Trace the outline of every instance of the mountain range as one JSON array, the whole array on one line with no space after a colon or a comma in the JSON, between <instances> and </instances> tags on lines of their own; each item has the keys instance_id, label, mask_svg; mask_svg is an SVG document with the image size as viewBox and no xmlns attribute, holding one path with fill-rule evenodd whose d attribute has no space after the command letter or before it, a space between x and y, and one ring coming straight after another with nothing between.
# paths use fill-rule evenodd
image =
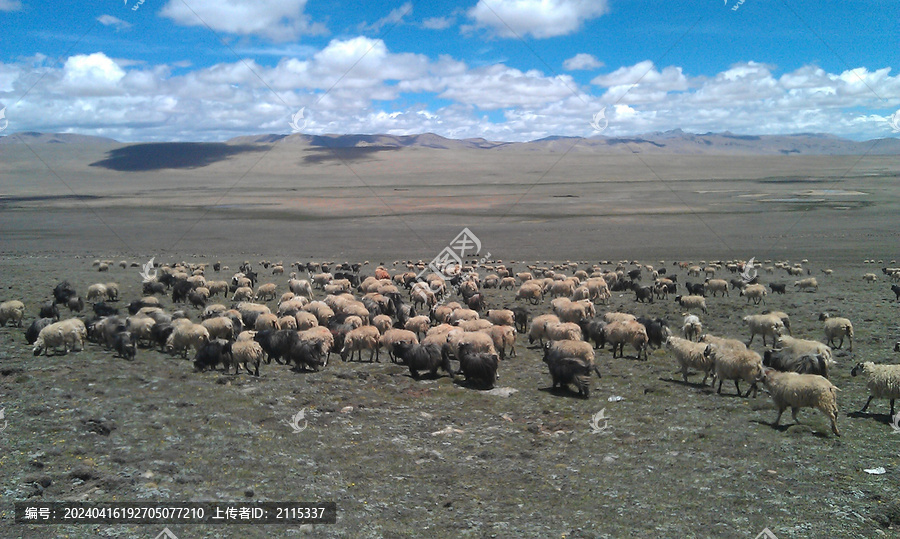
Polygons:
<instances>
[{"instance_id":1,"label":"mountain range","mask_svg":"<svg viewBox=\"0 0 900 539\"><path fill-rule=\"evenodd\" d=\"M229 145L250 145L287 144L310 148L423 148L456 150L527 151L555 153L570 152L586 152L602 154L628 154L633 153L691 155L900 155L900 138L886 138L863 141L855 141L828 134L808 133L781 135L737 135L729 132L694 134L677 129L625 137L610 137L599 135L588 138L553 136L526 142L511 142L489 141L483 138L451 139L431 133L412 135L365 134L321 135L297 134L286 135L278 134L251 135L232 138L225 143ZM0 137L0 143L116 145L143 144L148 143L122 143L110 138L64 133L21 132ZM170 145L221 145L221 143L166 142Z\"/></svg>"}]
</instances>

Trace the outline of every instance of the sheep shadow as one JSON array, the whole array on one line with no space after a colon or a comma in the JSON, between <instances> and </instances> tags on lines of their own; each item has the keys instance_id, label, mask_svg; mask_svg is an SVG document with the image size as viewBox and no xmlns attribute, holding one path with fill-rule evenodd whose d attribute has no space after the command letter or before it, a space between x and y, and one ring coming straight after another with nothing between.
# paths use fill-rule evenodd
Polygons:
<instances>
[{"instance_id":1,"label":"sheep shadow","mask_svg":"<svg viewBox=\"0 0 900 539\"><path fill-rule=\"evenodd\" d=\"M892 416L885 414L856 411L854 412L849 412L845 414L847 417L852 418L874 419L878 422L893 427L893 423Z\"/></svg>"},{"instance_id":2,"label":"sheep shadow","mask_svg":"<svg viewBox=\"0 0 900 539\"><path fill-rule=\"evenodd\" d=\"M783 433L787 432L789 428L798 426L807 428L812 436L823 439L828 439L831 435L829 429L825 432L818 430L814 425L807 423L792 423L775 425L774 423L762 420L752 420L752 422L757 424L767 426L776 431Z\"/></svg>"},{"instance_id":3,"label":"sheep shadow","mask_svg":"<svg viewBox=\"0 0 900 539\"><path fill-rule=\"evenodd\" d=\"M581 400L585 400L588 398L578 393L578 391L574 391L567 386L555 388L551 386L550 387L538 388L539 391L545 392L555 396L570 398Z\"/></svg>"},{"instance_id":4,"label":"sheep shadow","mask_svg":"<svg viewBox=\"0 0 900 539\"><path fill-rule=\"evenodd\" d=\"M660 377L659 380L668 383L703 390L708 393L714 393L714 388L708 384L701 384L698 380L697 382L685 381L681 379L675 378L666 378ZM680 374L680 371L677 372Z\"/></svg>"}]
</instances>

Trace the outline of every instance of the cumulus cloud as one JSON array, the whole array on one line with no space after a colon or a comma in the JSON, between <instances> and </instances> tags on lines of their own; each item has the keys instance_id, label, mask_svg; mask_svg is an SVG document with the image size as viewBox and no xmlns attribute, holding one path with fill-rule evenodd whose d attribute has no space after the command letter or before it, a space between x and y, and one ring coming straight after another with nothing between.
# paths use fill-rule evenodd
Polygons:
<instances>
[{"instance_id":1,"label":"cumulus cloud","mask_svg":"<svg viewBox=\"0 0 900 539\"><path fill-rule=\"evenodd\" d=\"M110 26L118 30L122 30L130 28L132 25L127 22L110 15L104 14L97 18L98 22L99 22L105 26Z\"/></svg>"},{"instance_id":2,"label":"cumulus cloud","mask_svg":"<svg viewBox=\"0 0 900 539\"><path fill-rule=\"evenodd\" d=\"M599 68L604 66L604 63L598 60L597 58L590 54L584 53L580 53L575 55L575 56L564 61L563 65L566 70L590 70Z\"/></svg>"},{"instance_id":3,"label":"cumulus cloud","mask_svg":"<svg viewBox=\"0 0 900 539\"><path fill-rule=\"evenodd\" d=\"M750 134L825 132L856 138L893 136L886 118L900 106L900 76L892 76L888 68L859 68L833 73L810 64L782 74L774 65L745 61L708 76L691 76L678 65L658 66L647 60L594 77L591 85L579 86L570 75L549 75L537 70L523 71L506 65L474 66L446 54L433 59L425 55L393 51L381 40L360 36L334 40L303 58L284 57L276 64L234 61L199 67L181 63L155 65L129 58L113 59L102 53L73 55L60 64L38 56L0 65L0 103L16 103L9 112L17 130L84 133L108 136L122 140L223 140L240 135L290 132L290 115L306 106L307 133L377 133L406 134L432 132L451 138L482 137L497 140L531 140L552 135L592 136L591 118L604 107L609 124L603 136L622 136L680 128L688 132L727 131ZM33 87L35 73L41 73L40 83Z\"/></svg>"},{"instance_id":4,"label":"cumulus cloud","mask_svg":"<svg viewBox=\"0 0 900 539\"><path fill-rule=\"evenodd\" d=\"M215 30L240 35L258 35L277 41L287 41L305 34L326 34L325 27L318 23L313 23L304 12L307 0L192 0L189 4L179 0L169 0L160 13L178 24L189 26L203 26L208 25Z\"/></svg>"},{"instance_id":5,"label":"cumulus cloud","mask_svg":"<svg viewBox=\"0 0 900 539\"><path fill-rule=\"evenodd\" d=\"M479 1L468 13L477 28L487 28L497 36L509 38L531 36L535 38L546 38L570 34L578 30L585 21L601 16L608 11L608 2L604 0L492 0L488 2Z\"/></svg>"}]
</instances>

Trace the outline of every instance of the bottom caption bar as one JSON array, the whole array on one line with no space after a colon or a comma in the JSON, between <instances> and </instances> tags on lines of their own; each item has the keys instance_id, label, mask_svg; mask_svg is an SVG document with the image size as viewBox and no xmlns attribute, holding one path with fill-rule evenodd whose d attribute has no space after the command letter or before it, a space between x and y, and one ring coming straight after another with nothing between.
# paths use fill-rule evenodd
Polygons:
<instances>
[{"instance_id":1,"label":"bottom caption bar","mask_svg":"<svg viewBox=\"0 0 900 539\"><path fill-rule=\"evenodd\" d=\"M208 502L194 502L167 504L139 502L97 502L15 502L15 522L21 524L224 524L228 523L265 524L336 524L336 504L332 502L322 503L288 502L234 503Z\"/></svg>"}]
</instances>

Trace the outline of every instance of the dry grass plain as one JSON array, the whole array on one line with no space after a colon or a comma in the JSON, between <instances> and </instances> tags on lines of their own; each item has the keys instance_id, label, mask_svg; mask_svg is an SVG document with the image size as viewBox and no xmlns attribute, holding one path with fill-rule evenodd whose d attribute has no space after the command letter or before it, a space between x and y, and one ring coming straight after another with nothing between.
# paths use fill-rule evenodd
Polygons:
<instances>
[{"instance_id":1,"label":"dry grass plain","mask_svg":"<svg viewBox=\"0 0 900 539\"><path fill-rule=\"evenodd\" d=\"M19 328L0 328L0 406L5 408L0 485L5 503L24 499L105 501L320 500L338 503L338 524L313 527L171 525L179 538L303 536L376 537L754 537L767 526L779 537L892 537L899 521L900 435L892 435L887 401L875 401L867 414L850 414L866 401L864 382L848 373L856 361L897 361L898 305L876 266L863 259L898 259L898 158L884 157L724 157L524 154L417 149L366 152L340 160L319 150L280 147L244 152L202 167L123 172L88 166L107 155L95 147L36 148L41 160L10 144L0 148L0 290L0 298L25 300L29 322L57 282L68 278L81 293L93 282L118 281L126 302L140 295L140 278L135 267L99 275L90 263L93 258L224 263L235 269L244 259L369 261L362 274L398 259L430 260L465 225L478 235L486 252L520 270L526 261L628 259L672 268L671 260L749 258L802 260L822 282L819 292L769 295L767 307L790 313L797 337L823 338L816 313L827 310L852 319L857 333L853 354L838 353L832 379L839 388L841 438L834 437L820 413L804 409L799 426L772 428L775 412L767 395L748 400L675 380L674 360L666 351L654 351L647 363L598 352L603 379L593 379L590 400L547 390L551 382L539 354L519 335L518 356L502 363L500 386L517 390L506 396L467 388L447 377L414 381L400 365L332 361L321 373L295 373L283 365L264 365L260 378L193 372L190 362L144 349L129 363L94 345L66 356L33 357ZM64 526L45 528L13 525L11 504L4 503L0 523L3 537L154 537L162 526ZM740 317L760 310L735 295L712 299L703 325L712 333L747 339ZM615 294L608 308L664 317L677 326L682 310L670 299L639 305L630 294ZM284 423L306 407L310 428L297 435ZM608 433L593 434L588 421L603 408L610 419ZM513 293L491 291L488 306L513 305ZM779 273L762 280L789 283L794 279ZM860 277L872 270L880 281L866 284ZM284 292L286 278L269 279ZM863 472L882 465L884 476ZM550 311L548 300L532 312Z\"/></svg>"}]
</instances>

